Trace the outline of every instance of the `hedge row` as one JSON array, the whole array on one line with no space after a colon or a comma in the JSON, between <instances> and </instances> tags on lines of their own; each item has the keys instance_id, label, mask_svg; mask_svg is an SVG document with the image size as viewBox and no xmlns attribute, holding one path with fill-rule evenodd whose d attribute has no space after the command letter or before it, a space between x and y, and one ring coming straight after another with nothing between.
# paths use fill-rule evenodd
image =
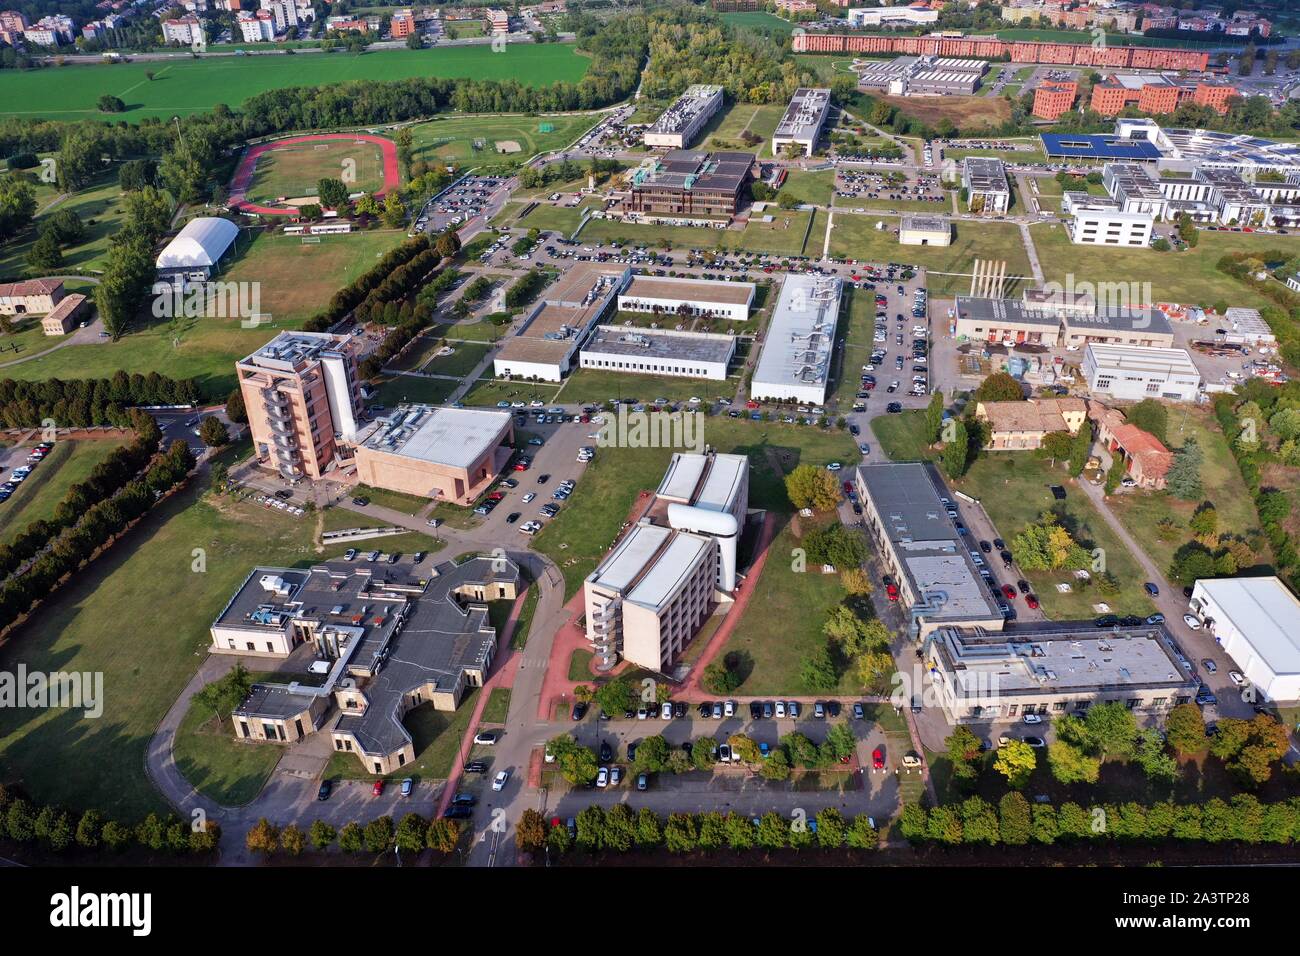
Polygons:
<instances>
[{"instance_id":1,"label":"hedge row","mask_svg":"<svg viewBox=\"0 0 1300 956\"><path fill-rule=\"evenodd\" d=\"M410 263L423 253L431 249L431 238L426 234L422 234L404 242L389 252L375 265L333 295L325 311L316 315L303 325L306 331L324 331L342 319L369 297L372 291L380 288L395 270Z\"/></svg>"},{"instance_id":2,"label":"hedge row","mask_svg":"<svg viewBox=\"0 0 1300 956\"><path fill-rule=\"evenodd\" d=\"M120 371L110 378L30 381L0 380L0 420L6 428L42 427L48 419L60 428L100 425L134 426L130 406L179 405L196 404L202 392L196 379L173 379L154 373L143 375Z\"/></svg>"},{"instance_id":3,"label":"hedge row","mask_svg":"<svg viewBox=\"0 0 1300 956\"><path fill-rule=\"evenodd\" d=\"M900 834L914 844L1050 845L1058 843L1098 841L1193 842L1291 845L1300 842L1300 796L1274 803L1262 803L1251 794L1238 794L1228 801L1214 798L1200 805L1165 801L1148 805L1132 802L1085 807L1076 803L1031 803L1018 791L1005 794L996 807L978 796L959 803L927 809L914 803L905 807L899 820Z\"/></svg>"},{"instance_id":4,"label":"hedge row","mask_svg":"<svg viewBox=\"0 0 1300 956\"><path fill-rule=\"evenodd\" d=\"M217 848L221 832L217 823L208 820L196 828L173 816L161 817L151 814L134 827L106 817L99 810L87 810L76 819L67 811L55 806L34 805L0 785L0 836L18 846L36 846L54 853L61 853L74 846L84 850L121 852L133 844L152 851L169 851L176 854L209 854Z\"/></svg>"},{"instance_id":5,"label":"hedge row","mask_svg":"<svg viewBox=\"0 0 1300 956\"><path fill-rule=\"evenodd\" d=\"M316 820L305 832L294 823L280 828L263 817L246 832L245 841L247 849L267 857L280 853L296 856L309 846L323 852L336 845L345 854L365 850L378 854L392 851L394 847L406 852L417 853L427 849L444 854L450 854L458 845L462 831L461 823L448 819L428 820L416 813L408 813L395 825L391 816L382 816L365 824L350 822L340 829L322 820Z\"/></svg>"}]
</instances>

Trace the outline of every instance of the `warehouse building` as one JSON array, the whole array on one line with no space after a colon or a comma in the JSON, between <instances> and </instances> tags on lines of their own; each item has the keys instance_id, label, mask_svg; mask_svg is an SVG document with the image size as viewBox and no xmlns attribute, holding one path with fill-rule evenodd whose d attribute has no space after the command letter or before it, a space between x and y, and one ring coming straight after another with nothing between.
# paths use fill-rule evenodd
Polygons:
<instances>
[{"instance_id":1,"label":"warehouse building","mask_svg":"<svg viewBox=\"0 0 1300 956\"><path fill-rule=\"evenodd\" d=\"M647 147L661 147L679 150L689 148L697 135L722 106L724 97L723 87L717 85L696 84L687 88L679 98L662 113L644 134L644 142Z\"/></svg>"},{"instance_id":2,"label":"warehouse building","mask_svg":"<svg viewBox=\"0 0 1300 956\"><path fill-rule=\"evenodd\" d=\"M612 326L598 326L580 353L580 367L607 371L724 380L736 347L736 338L730 335L670 330L651 330Z\"/></svg>"},{"instance_id":3,"label":"warehouse building","mask_svg":"<svg viewBox=\"0 0 1300 956\"><path fill-rule=\"evenodd\" d=\"M1300 601L1276 576L1202 579L1195 582L1189 608L1213 634L1244 676L1267 700L1285 702L1300 701Z\"/></svg>"},{"instance_id":4,"label":"warehouse building","mask_svg":"<svg viewBox=\"0 0 1300 956\"><path fill-rule=\"evenodd\" d=\"M598 322L612 311L619 292L627 285L631 269L592 263L576 263L555 286L543 291L526 316L520 334L506 338L494 357L494 374L498 377L561 381L575 365L581 343Z\"/></svg>"},{"instance_id":5,"label":"warehouse building","mask_svg":"<svg viewBox=\"0 0 1300 956\"><path fill-rule=\"evenodd\" d=\"M899 243L905 245L928 246L950 246L952 238L951 222L945 217L941 216L904 214L901 219L899 234Z\"/></svg>"},{"instance_id":6,"label":"warehouse building","mask_svg":"<svg viewBox=\"0 0 1300 956\"><path fill-rule=\"evenodd\" d=\"M971 95L977 90L989 64L983 60L928 56L901 56L891 60L866 62L859 69L859 89L901 96L914 95Z\"/></svg>"},{"instance_id":7,"label":"warehouse building","mask_svg":"<svg viewBox=\"0 0 1300 956\"><path fill-rule=\"evenodd\" d=\"M499 477L513 454L513 425L509 412L404 404L371 425L360 435L355 454L358 479L367 486L469 506Z\"/></svg>"},{"instance_id":8,"label":"warehouse building","mask_svg":"<svg viewBox=\"0 0 1300 956\"><path fill-rule=\"evenodd\" d=\"M838 277L790 273L784 281L750 385L751 397L755 399L804 403L817 406L824 402L828 385L830 365L841 301L841 281Z\"/></svg>"},{"instance_id":9,"label":"warehouse building","mask_svg":"<svg viewBox=\"0 0 1300 956\"><path fill-rule=\"evenodd\" d=\"M1010 191L1004 162L995 158L968 156L963 159L962 170L962 186L966 193L967 208L972 212L994 214L1006 214L1010 203Z\"/></svg>"},{"instance_id":10,"label":"warehouse building","mask_svg":"<svg viewBox=\"0 0 1300 956\"><path fill-rule=\"evenodd\" d=\"M618 312L633 312L663 315L666 321L675 317L718 319L731 322L747 321L757 287L752 283L719 281L681 277L667 277L644 275L634 275L617 299Z\"/></svg>"},{"instance_id":11,"label":"warehouse building","mask_svg":"<svg viewBox=\"0 0 1300 956\"><path fill-rule=\"evenodd\" d=\"M1089 388L1094 394L1107 395L1117 399L1138 401L1148 397L1174 401L1195 401L1201 389L1201 376L1186 350L1174 348L1139 347L1123 345L1088 344L1085 349L1082 371Z\"/></svg>"},{"instance_id":12,"label":"warehouse building","mask_svg":"<svg viewBox=\"0 0 1300 956\"><path fill-rule=\"evenodd\" d=\"M822 88L799 88L794 94L772 137L772 153L779 156L786 147L798 146L804 155L812 155L830 110L830 90Z\"/></svg>"},{"instance_id":13,"label":"warehouse building","mask_svg":"<svg viewBox=\"0 0 1300 956\"><path fill-rule=\"evenodd\" d=\"M1271 344L1277 341L1274 333L1259 311L1253 308L1230 307L1223 316L1228 331L1224 338L1228 343L1250 345Z\"/></svg>"},{"instance_id":14,"label":"warehouse building","mask_svg":"<svg viewBox=\"0 0 1300 956\"><path fill-rule=\"evenodd\" d=\"M910 637L921 639L941 626L981 627L999 632L1005 621L991 590L992 585L979 573L967 545L946 510L934 477L923 463L884 463L859 466L854 479L864 512L864 523L874 541L883 569L896 584L900 606L909 615Z\"/></svg>"},{"instance_id":15,"label":"warehouse building","mask_svg":"<svg viewBox=\"0 0 1300 956\"><path fill-rule=\"evenodd\" d=\"M216 271L219 263L233 245L238 235L238 227L228 220L214 217L199 217L188 222L174 238L168 242L156 259L157 280L184 286L192 282L204 282Z\"/></svg>"},{"instance_id":16,"label":"warehouse building","mask_svg":"<svg viewBox=\"0 0 1300 956\"><path fill-rule=\"evenodd\" d=\"M1118 703L1135 712L1158 715L1195 699L1197 684L1181 669L1170 648L1171 639L1162 624L1100 631L1088 622L1029 625L991 634L949 626L937 630L925 646L927 666L938 700L952 723L1022 719L1027 713L1049 718L1068 714L1083 716L1092 705Z\"/></svg>"}]
</instances>

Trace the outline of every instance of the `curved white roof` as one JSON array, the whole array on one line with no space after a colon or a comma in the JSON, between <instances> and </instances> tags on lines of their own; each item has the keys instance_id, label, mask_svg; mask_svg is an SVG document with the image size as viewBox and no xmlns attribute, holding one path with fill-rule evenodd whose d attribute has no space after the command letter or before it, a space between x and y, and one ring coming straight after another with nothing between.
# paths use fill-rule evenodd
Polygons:
<instances>
[{"instance_id":1,"label":"curved white roof","mask_svg":"<svg viewBox=\"0 0 1300 956\"><path fill-rule=\"evenodd\" d=\"M158 269L213 266L234 242L239 228L228 220L212 217L201 217L191 220L167 245L158 256L156 264Z\"/></svg>"}]
</instances>

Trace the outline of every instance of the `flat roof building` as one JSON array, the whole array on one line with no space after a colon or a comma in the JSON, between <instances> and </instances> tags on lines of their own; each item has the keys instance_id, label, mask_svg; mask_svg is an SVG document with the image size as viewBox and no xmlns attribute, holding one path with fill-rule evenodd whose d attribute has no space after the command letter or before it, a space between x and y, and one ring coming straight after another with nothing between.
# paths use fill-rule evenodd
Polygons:
<instances>
[{"instance_id":1,"label":"flat roof building","mask_svg":"<svg viewBox=\"0 0 1300 956\"><path fill-rule=\"evenodd\" d=\"M1054 347L1061 345L1078 347L1088 343L1145 346L1167 348L1173 344L1173 329L1164 314L1144 303L1136 302L1127 284L1116 282L1114 289L1104 283L1095 285L1105 304L1099 305L1096 296L1090 293L1044 288L1027 288L1019 300L960 296L956 298L954 328L956 336L1012 347L1019 345Z\"/></svg>"},{"instance_id":2,"label":"flat roof building","mask_svg":"<svg viewBox=\"0 0 1300 956\"><path fill-rule=\"evenodd\" d=\"M772 153L779 156L786 147L799 147L803 155L812 155L830 110L830 90L826 88L798 88L792 98L772 137Z\"/></svg>"},{"instance_id":3,"label":"flat roof building","mask_svg":"<svg viewBox=\"0 0 1300 956\"><path fill-rule=\"evenodd\" d=\"M909 245L950 246L952 238L952 230L950 220L943 216L906 214L901 217L899 236L900 244Z\"/></svg>"},{"instance_id":4,"label":"flat roof building","mask_svg":"<svg viewBox=\"0 0 1300 956\"><path fill-rule=\"evenodd\" d=\"M561 381L576 364L580 346L593 327L613 309L619 292L627 285L631 269L592 263L578 263L554 285L541 293L525 318L519 334L505 338L494 359L494 373L497 377L534 378L546 381Z\"/></svg>"},{"instance_id":5,"label":"flat roof building","mask_svg":"<svg viewBox=\"0 0 1300 956\"><path fill-rule=\"evenodd\" d=\"M865 62L859 69L859 88L894 95L972 95L978 88L989 66L984 60L925 55L921 56L902 56L889 60Z\"/></svg>"},{"instance_id":6,"label":"flat roof building","mask_svg":"<svg viewBox=\"0 0 1300 956\"><path fill-rule=\"evenodd\" d=\"M1197 685L1172 655L1168 633L1162 625L1099 630L1087 622L1018 626L993 634L946 626L937 630L926 644L927 669L940 703L952 723L1005 720L1036 713L1046 718L1064 714L1084 714L1093 704L1120 703L1133 711L1158 714L1195 699Z\"/></svg>"},{"instance_id":7,"label":"flat roof building","mask_svg":"<svg viewBox=\"0 0 1300 956\"><path fill-rule=\"evenodd\" d=\"M1195 401L1201 388L1201 376L1186 350L1174 348L1157 348L1116 345L1088 344L1085 349L1082 371L1091 392L1116 398L1138 401L1148 397L1176 401Z\"/></svg>"},{"instance_id":8,"label":"flat roof building","mask_svg":"<svg viewBox=\"0 0 1300 956\"><path fill-rule=\"evenodd\" d=\"M1300 700L1300 601L1277 576L1200 579L1195 582L1190 602L1190 611L1200 618L1249 682L1268 700L1290 702Z\"/></svg>"},{"instance_id":9,"label":"flat roof building","mask_svg":"<svg viewBox=\"0 0 1300 956\"><path fill-rule=\"evenodd\" d=\"M736 339L733 335L670 330L653 330L603 325L597 327L580 352L579 363L581 367L618 372L700 378L722 381L726 379L728 367L735 353Z\"/></svg>"},{"instance_id":10,"label":"flat roof building","mask_svg":"<svg viewBox=\"0 0 1300 956\"><path fill-rule=\"evenodd\" d=\"M370 425L358 438L355 455L358 478L365 485L466 506L472 504L498 478L513 454L513 423L510 413L489 410L448 408L419 404L403 404Z\"/></svg>"},{"instance_id":11,"label":"flat roof building","mask_svg":"<svg viewBox=\"0 0 1300 956\"><path fill-rule=\"evenodd\" d=\"M946 625L1002 629L1005 620L993 595L991 580L981 575L968 548L941 500L937 477L922 463L884 463L859 466L854 479L864 511L864 523L874 540L884 569L897 581L900 604L909 616L910 636L923 639L935 628Z\"/></svg>"},{"instance_id":12,"label":"flat roof building","mask_svg":"<svg viewBox=\"0 0 1300 956\"><path fill-rule=\"evenodd\" d=\"M664 223L718 223L735 215L744 199L745 188L752 179L755 155L751 153L690 151L678 149L648 160L631 172L624 214L631 218Z\"/></svg>"},{"instance_id":13,"label":"flat roof building","mask_svg":"<svg viewBox=\"0 0 1300 956\"><path fill-rule=\"evenodd\" d=\"M679 277L664 277L645 275L634 275L617 298L617 307L619 312L639 312L665 316L665 321L671 321L674 317L691 318L713 318L734 322L747 321L757 288L753 283L720 281Z\"/></svg>"},{"instance_id":14,"label":"flat roof building","mask_svg":"<svg viewBox=\"0 0 1300 956\"><path fill-rule=\"evenodd\" d=\"M962 185L966 193L967 208L975 213L1003 214L1007 212L1010 202L1010 191L1004 163L1000 159L984 157L966 156L962 162Z\"/></svg>"},{"instance_id":15,"label":"flat roof building","mask_svg":"<svg viewBox=\"0 0 1300 956\"><path fill-rule=\"evenodd\" d=\"M750 393L753 398L820 405L824 402L829 381L829 372L841 302L842 286L839 277L801 274L789 274L786 278L775 306L759 359L751 380Z\"/></svg>"},{"instance_id":16,"label":"flat roof building","mask_svg":"<svg viewBox=\"0 0 1300 956\"><path fill-rule=\"evenodd\" d=\"M722 106L724 98L723 86L717 85L695 84L688 87L675 102L666 109L644 133L644 142L647 147L662 147L672 149L686 149L691 145L698 134Z\"/></svg>"},{"instance_id":17,"label":"flat roof building","mask_svg":"<svg viewBox=\"0 0 1300 956\"><path fill-rule=\"evenodd\" d=\"M258 463L290 481L319 478L351 458L351 443L357 434L361 404L355 340L347 336L303 331L280 333L235 366L249 421L249 426Z\"/></svg>"},{"instance_id":18,"label":"flat roof building","mask_svg":"<svg viewBox=\"0 0 1300 956\"><path fill-rule=\"evenodd\" d=\"M1069 236L1072 243L1146 249L1150 244L1154 228L1154 216L1148 212L1123 212L1102 204L1090 204L1084 205L1073 204L1071 210L1073 217L1069 223Z\"/></svg>"},{"instance_id":19,"label":"flat roof building","mask_svg":"<svg viewBox=\"0 0 1300 956\"><path fill-rule=\"evenodd\" d=\"M659 673L667 672L719 601L730 601L737 586L738 538L743 531L748 501L748 458L742 455L676 453L646 513L622 537L583 585L587 638L607 669L622 658Z\"/></svg>"},{"instance_id":20,"label":"flat roof building","mask_svg":"<svg viewBox=\"0 0 1300 956\"><path fill-rule=\"evenodd\" d=\"M402 721L407 711L426 702L443 711L455 710L468 688L484 684L496 651L496 632L489 619L488 601L516 599L523 581L515 561L494 555L436 567L410 562L331 561L308 569L255 567L212 625L210 652L281 659L307 643L327 668L321 683L258 684L232 715L236 737L253 741L293 742L324 728L332 711L339 712L330 730L335 750L356 755L368 773L389 774L415 761L414 744Z\"/></svg>"}]
</instances>

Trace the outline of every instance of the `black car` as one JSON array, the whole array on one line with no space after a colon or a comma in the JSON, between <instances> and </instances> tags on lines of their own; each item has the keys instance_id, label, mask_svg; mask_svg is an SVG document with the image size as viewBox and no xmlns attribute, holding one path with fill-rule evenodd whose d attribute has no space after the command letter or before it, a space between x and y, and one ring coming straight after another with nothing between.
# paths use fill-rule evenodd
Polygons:
<instances>
[{"instance_id":1,"label":"black car","mask_svg":"<svg viewBox=\"0 0 1300 956\"><path fill-rule=\"evenodd\" d=\"M599 751L599 758L602 763L609 762L613 757L613 752L607 741L602 741Z\"/></svg>"},{"instance_id":2,"label":"black car","mask_svg":"<svg viewBox=\"0 0 1300 956\"><path fill-rule=\"evenodd\" d=\"M1004 541L1000 538L995 538L993 542L993 546L1000 551L1004 550L1006 546Z\"/></svg>"},{"instance_id":3,"label":"black car","mask_svg":"<svg viewBox=\"0 0 1300 956\"><path fill-rule=\"evenodd\" d=\"M477 802L477 798L474 794L467 793L459 793L454 796L451 802L451 806L462 806L469 807L474 806Z\"/></svg>"},{"instance_id":4,"label":"black car","mask_svg":"<svg viewBox=\"0 0 1300 956\"><path fill-rule=\"evenodd\" d=\"M516 522L522 514L519 512L513 512L508 514L505 520L507 524L512 524Z\"/></svg>"},{"instance_id":5,"label":"black car","mask_svg":"<svg viewBox=\"0 0 1300 956\"><path fill-rule=\"evenodd\" d=\"M698 707L698 715L701 717L706 718L711 717L712 707L710 702L701 702Z\"/></svg>"},{"instance_id":6,"label":"black car","mask_svg":"<svg viewBox=\"0 0 1300 956\"><path fill-rule=\"evenodd\" d=\"M470 819L473 815L473 811L471 807L454 805L448 807L446 811L442 815L444 819Z\"/></svg>"},{"instance_id":7,"label":"black car","mask_svg":"<svg viewBox=\"0 0 1300 956\"><path fill-rule=\"evenodd\" d=\"M473 761L466 764L463 769L467 773L485 773L487 770L487 764L482 761Z\"/></svg>"},{"instance_id":8,"label":"black car","mask_svg":"<svg viewBox=\"0 0 1300 956\"><path fill-rule=\"evenodd\" d=\"M1108 614L1096 618L1093 625L1100 628L1117 626L1120 622L1118 615Z\"/></svg>"},{"instance_id":9,"label":"black car","mask_svg":"<svg viewBox=\"0 0 1300 956\"><path fill-rule=\"evenodd\" d=\"M826 703L826 705L829 716L835 718L839 716L841 712L841 705L838 701L832 700Z\"/></svg>"},{"instance_id":10,"label":"black car","mask_svg":"<svg viewBox=\"0 0 1300 956\"><path fill-rule=\"evenodd\" d=\"M687 703L680 701L673 703L674 717L680 719L686 717L688 712Z\"/></svg>"},{"instance_id":11,"label":"black car","mask_svg":"<svg viewBox=\"0 0 1300 956\"><path fill-rule=\"evenodd\" d=\"M1144 624L1144 619L1138 616L1133 615L1129 615L1121 618L1119 623L1125 627L1137 627Z\"/></svg>"},{"instance_id":12,"label":"black car","mask_svg":"<svg viewBox=\"0 0 1300 956\"><path fill-rule=\"evenodd\" d=\"M979 549L984 553L987 554L991 553L992 549L991 543L985 540L979 540Z\"/></svg>"},{"instance_id":13,"label":"black car","mask_svg":"<svg viewBox=\"0 0 1300 956\"><path fill-rule=\"evenodd\" d=\"M897 402L892 402L887 405L886 409L887 413L901 413L902 409L901 403Z\"/></svg>"},{"instance_id":14,"label":"black car","mask_svg":"<svg viewBox=\"0 0 1300 956\"><path fill-rule=\"evenodd\" d=\"M363 496L353 497L352 502L355 506L362 507L369 505L369 499Z\"/></svg>"},{"instance_id":15,"label":"black car","mask_svg":"<svg viewBox=\"0 0 1300 956\"><path fill-rule=\"evenodd\" d=\"M762 714L762 704L756 701L752 701L749 706L751 720L756 720L761 718Z\"/></svg>"},{"instance_id":16,"label":"black car","mask_svg":"<svg viewBox=\"0 0 1300 956\"><path fill-rule=\"evenodd\" d=\"M587 712L588 708L588 704L581 702L574 702L571 712L572 720L577 721L582 720Z\"/></svg>"},{"instance_id":17,"label":"black car","mask_svg":"<svg viewBox=\"0 0 1300 956\"><path fill-rule=\"evenodd\" d=\"M855 424L849 424L849 431L851 435L856 436L860 434L860 428Z\"/></svg>"},{"instance_id":18,"label":"black car","mask_svg":"<svg viewBox=\"0 0 1300 956\"><path fill-rule=\"evenodd\" d=\"M1032 590L1028 581L1022 579L1017 582L1017 586L1021 594L1028 594Z\"/></svg>"},{"instance_id":19,"label":"black car","mask_svg":"<svg viewBox=\"0 0 1300 956\"><path fill-rule=\"evenodd\" d=\"M332 791L332 781L326 779L321 782L318 792L318 801L325 801L329 799Z\"/></svg>"},{"instance_id":20,"label":"black car","mask_svg":"<svg viewBox=\"0 0 1300 956\"><path fill-rule=\"evenodd\" d=\"M627 758L630 764L635 761L637 745L637 742L630 742L627 746Z\"/></svg>"},{"instance_id":21,"label":"black car","mask_svg":"<svg viewBox=\"0 0 1300 956\"><path fill-rule=\"evenodd\" d=\"M682 750L688 757L692 754L693 746L692 742L688 740L689 741L684 741L681 745Z\"/></svg>"},{"instance_id":22,"label":"black car","mask_svg":"<svg viewBox=\"0 0 1300 956\"><path fill-rule=\"evenodd\" d=\"M543 485L547 483L551 477L549 473L545 473L538 476L537 481L537 485Z\"/></svg>"}]
</instances>

